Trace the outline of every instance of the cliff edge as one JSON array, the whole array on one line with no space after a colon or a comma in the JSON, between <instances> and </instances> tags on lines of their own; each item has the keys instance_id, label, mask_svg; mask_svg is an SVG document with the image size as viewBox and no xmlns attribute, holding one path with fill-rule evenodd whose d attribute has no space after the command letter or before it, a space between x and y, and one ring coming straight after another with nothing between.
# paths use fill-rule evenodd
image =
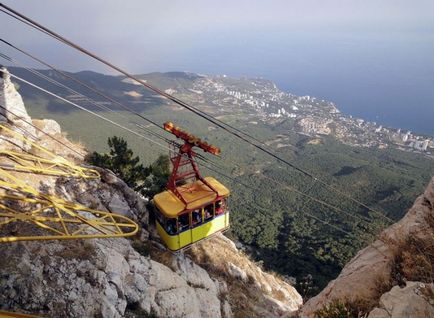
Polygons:
<instances>
[{"instance_id":1,"label":"cliff edge","mask_svg":"<svg viewBox=\"0 0 434 318\"><path fill-rule=\"evenodd\" d=\"M359 252L343 269L338 277L329 283L327 287L319 294L308 301L298 313L300 317L327 317L327 310L332 310L339 306L343 306L359 314L367 315L371 318L402 317L434 317L434 291L433 287L434 247L434 177L422 195L417 198L413 206L401 220L383 231L377 240Z\"/></svg>"}]
</instances>

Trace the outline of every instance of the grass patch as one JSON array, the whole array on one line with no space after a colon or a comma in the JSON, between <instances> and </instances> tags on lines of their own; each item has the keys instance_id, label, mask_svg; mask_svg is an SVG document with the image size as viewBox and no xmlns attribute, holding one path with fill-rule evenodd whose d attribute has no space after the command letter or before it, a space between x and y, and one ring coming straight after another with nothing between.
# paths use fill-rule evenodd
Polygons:
<instances>
[{"instance_id":1,"label":"grass patch","mask_svg":"<svg viewBox=\"0 0 434 318\"><path fill-rule=\"evenodd\" d=\"M315 318L347 318L358 317L358 310L354 308L351 303L344 301L344 302L339 300L335 300L325 306L319 310L315 312Z\"/></svg>"},{"instance_id":2,"label":"grass patch","mask_svg":"<svg viewBox=\"0 0 434 318\"><path fill-rule=\"evenodd\" d=\"M410 236L399 250L398 254L396 255L392 269L392 278L395 285L405 285L405 281L417 281L425 283L432 283L434 278L433 265L434 267L434 239L431 235L423 239Z\"/></svg>"}]
</instances>

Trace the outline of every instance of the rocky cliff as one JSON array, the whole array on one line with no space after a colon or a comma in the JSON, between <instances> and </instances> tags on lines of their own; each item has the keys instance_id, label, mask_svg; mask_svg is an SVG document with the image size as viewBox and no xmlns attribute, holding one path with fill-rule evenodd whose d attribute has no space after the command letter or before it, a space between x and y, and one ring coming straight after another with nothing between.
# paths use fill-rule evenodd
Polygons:
<instances>
[{"instance_id":1,"label":"rocky cliff","mask_svg":"<svg viewBox=\"0 0 434 318\"><path fill-rule=\"evenodd\" d=\"M345 266L339 276L334 280L318 295L307 302L298 314L302 317L312 317L321 312L324 317L329 317L325 313L340 306L345 306L348 310L367 315L371 318L402 317L434 317L434 287L433 283L434 270L434 177L423 194L417 198L413 206L401 220L384 231L377 240L361 251Z\"/></svg>"},{"instance_id":2,"label":"rocky cliff","mask_svg":"<svg viewBox=\"0 0 434 318\"><path fill-rule=\"evenodd\" d=\"M0 309L34 314L46 317L230 317L278 317L297 310L303 301L292 286L277 277L265 272L235 247L234 243L222 235L197 244L189 252L174 254L167 251L155 235L149 220L146 202L124 183L109 171L100 169L101 179L88 180L12 172L19 179L47 194L54 194L72 202L78 202L88 207L125 215L133 219L141 225L140 233L132 239L123 238L33 242L14 242L1 244L0 273ZM65 138L56 122L48 120L33 120L28 116L21 98L11 82L6 69L2 69L0 81L0 115L11 129L19 131L35 142L79 165L86 151L83 147L75 144ZM33 153L37 150L11 137L0 136L0 148ZM0 227L0 234L4 235L6 231L12 231L16 234L29 229ZM69 147L61 146L43 132L53 136ZM27 205L23 204L19 208L25 210ZM35 130L29 123L39 128Z\"/></svg>"}]
</instances>

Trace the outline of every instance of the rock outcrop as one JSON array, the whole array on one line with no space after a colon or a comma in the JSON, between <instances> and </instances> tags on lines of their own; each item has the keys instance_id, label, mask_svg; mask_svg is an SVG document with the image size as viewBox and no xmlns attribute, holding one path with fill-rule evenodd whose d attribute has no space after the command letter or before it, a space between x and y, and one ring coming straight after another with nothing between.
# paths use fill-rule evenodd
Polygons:
<instances>
[{"instance_id":1,"label":"rock outcrop","mask_svg":"<svg viewBox=\"0 0 434 318\"><path fill-rule=\"evenodd\" d=\"M222 317L222 311L230 316L230 309L225 309L226 303L225 296L222 296L219 283L211 279L206 271L185 257L177 257L178 267L176 271L139 254L126 239L98 239L60 243L56 242L38 243L33 242L13 244L3 247L2 254L14 257L1 260L1 285L0 303L2 307L10 310L25 311L38 314L45 317L123 317L127 315L140 317L146 313L154 312L158 317Z\"/></svg>"},{"instance_id":2,"label":"rock outcrop","mask_svg":"<svg viewBox=\"0 0 434 318\"><path fill-rule=\"evenodd\" d=\"M387 289L390 284L396 284L393 276L397 266L396 261L396 257L409 239L417 239L423 242L429 242L434 233L433 225L434 215L434 177L423 194L417 198L413 206L401 220L383 231L379 239L361 251L345 266L340 274L335 280L331 281L323 291L305 304L299 313L301 317L313 317L315 312L325 305L335 300L354 302L362 300L378 301L385 288ZM391 292L392 295L397 293L396 286ZM405 315L401 316L395 315L392 317L408 317Z\"/></svg>"},{"instance_id":3,"label":"rock outcrop","mask_svg":"<svg viewBox=\"0 0 434 318\"><path fill-rule=\"evenodd\" d=\"M0 122L6 122L13 123L15 127L19 128L22 127L34 134L35 130L32 126L28 124L31 120L31 119L27 112L22 99L11 80L9 72L6 68L2 67L0 71Z\"/></svg>"},{"instance_id":4,"label":"rock outcrop","mask_svg":"<svg viewBox=\"0 0 434 318\"><path fill-rule=\"evenodd\" d=\"M110 248L100 245L108 242L93 240L61 243L55 242L50 242L42 244L32 242L12 244L4 247L5 255L14 256L6 261L2 261L0 302L3 309L32 312L45 316L66 316L89 317L94 316L99 313L114 317L125 310L127 304L124 297L119 300L117 288L121 292L125 292L119 278L125 276L125 258L119 254L115 240Z\"/></svg>"},{"instance_id":5,"label":"rock outcrop","mask_svg":"<svg viewBox=\"0 0 434 318\"><path fill-rule=\"evenodd\" d=\"M390 291L382 295L379 302L379 306L371 311L368 318L381 318L404 317L421 318L430 317L434 317L434 299L432 299L434 292L434 284L426 284L418 282L407 282L406 286L402 288L398 286L393 287Z\"/></svg>"}]
</instances>

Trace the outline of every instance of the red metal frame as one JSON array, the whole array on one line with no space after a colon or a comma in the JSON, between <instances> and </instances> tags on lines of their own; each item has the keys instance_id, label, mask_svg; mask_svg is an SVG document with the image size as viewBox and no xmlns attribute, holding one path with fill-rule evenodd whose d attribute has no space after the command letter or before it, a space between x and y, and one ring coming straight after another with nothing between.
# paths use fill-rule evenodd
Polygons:
<instances>
[{"instance_id":1,"label":"red metal frame","mask_svg":"<svg viewBox=\"0 0 434 318\"><path fill-rule=\"evenodd\" d=\"M207 143L183 130L178 127L176 127L170 122L166 122L164 125L164 129L175 135L176 137L184 140L184 144L180 146L173 144L177 149L171 157L172 167L173 165L172 172L169 178L166 186L168 190L172 191L185 205L186 208L188 204L196 201L202 199L202 197L196 198L192 201L187 202L187 201L182 194L184 192L179 190L177 185L181 182L194 178L195 181L199 180L218 196L216 198L213 202L219 198L218 192L202 177L194 158L197 154L193 151L193 147L197 146L207 152L217 155L220 153L220 149Z\"/></svg>"}]
</instances>

